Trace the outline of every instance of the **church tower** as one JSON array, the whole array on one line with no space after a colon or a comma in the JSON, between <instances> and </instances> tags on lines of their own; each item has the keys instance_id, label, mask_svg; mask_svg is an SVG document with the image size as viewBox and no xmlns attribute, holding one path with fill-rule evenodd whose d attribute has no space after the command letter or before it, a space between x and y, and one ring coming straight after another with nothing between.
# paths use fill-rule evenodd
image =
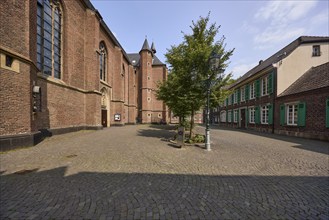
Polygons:
<instances>
[{"instance_id":1,"label":"church tower","mask_svg":"<svg viewBox=\"0 0 329 220\"><path fill-rule=\"evenodd\" d=\"M142 123L151 123L152 121L152 106L153 108L152 101L152 67L153 53L149 46L147 39L145 39L142 48L139 53L140 55L140 66L139 83L140 103L139 116L141 120Z\"/></svg>"}]
</instances>

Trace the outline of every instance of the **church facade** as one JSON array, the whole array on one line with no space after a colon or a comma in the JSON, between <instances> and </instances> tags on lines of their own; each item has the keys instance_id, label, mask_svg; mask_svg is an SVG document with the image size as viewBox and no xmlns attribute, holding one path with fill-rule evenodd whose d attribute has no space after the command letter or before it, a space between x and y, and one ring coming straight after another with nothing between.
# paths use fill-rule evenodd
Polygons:
<instances>
[{"instance_id":1,"label":"church facade","mask_svg":"<svg viewBox=\"0 0 329 220\"><path fill-rule=\"evenodd\" d=\"M156 50L154 44L150 47L146 38L139 53L127 54L106 24L99 13L88 0L28 0L20 1L2 0L0 4L1 25L0 34L0 104L0 141L2 149L12 147L33 145L45 135L57 134L84 129L101 129L108 126L142 123L156 123L168 121L168 112L166 106L155 97L155 89L158 81L167 80L167 67L155 56Z\"/></svg>"}]
</instances>

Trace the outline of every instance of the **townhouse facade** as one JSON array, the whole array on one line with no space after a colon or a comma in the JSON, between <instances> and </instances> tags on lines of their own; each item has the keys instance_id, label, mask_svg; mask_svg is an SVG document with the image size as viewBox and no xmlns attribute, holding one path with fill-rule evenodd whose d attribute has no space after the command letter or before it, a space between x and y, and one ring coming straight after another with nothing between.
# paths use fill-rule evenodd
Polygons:
<instances>
[{"instance_id":1,"label":"townhouse facade","mask_svg":"<svg viewBox=\"0 0 329 220\"><path fill-rule=\"evenodd\" d=\"M0 5L0 126L0 142L1 148L32 145L36 143L45 135L50 135L85 129L101 129L108 126L142 123L150 123L168 120L168 113L164 104L156 99L154 93L156 82L160 80L166 80L167 74L167 66L157 58L155 46L149 47L146 39L139 53L127 54L100 15L89 0L25 0L21 1L1 0Z\"/></svg>"},{"instance_id":2,"label":"townhouse facade","mask_svg":"<svg viewBox=\"0 0 329 220\"><path fill-rule=\"evenodd\" d=\"M328 78L325 77L327 73L325 68L329 59L329 37L323 37L301 36L265 60L259 61L259 64L245 74L234 83L227 88L232 92L226 99L222 106L213 112L213 117L219 122L220 126L226 126L234 128L244 128L259 131L298 136L323 140L329 140L329 132L328 111L329 85L316 83L322 81L328 82ZM291 86L301 77L306 74L306 78L311 75L315 78L313 87L307 90L294 93L289 92Z\"/></svg>"}]
</instances>

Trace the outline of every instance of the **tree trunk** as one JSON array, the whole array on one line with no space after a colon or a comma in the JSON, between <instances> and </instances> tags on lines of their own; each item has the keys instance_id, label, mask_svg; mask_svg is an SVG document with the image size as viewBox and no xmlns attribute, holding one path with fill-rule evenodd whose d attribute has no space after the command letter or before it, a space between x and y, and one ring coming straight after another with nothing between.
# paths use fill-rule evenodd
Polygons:
<instances>
[{"instance_id":1,"label":"tree trunk","mask_svg":"<svg viewBox=\"0 0 329 220\"><path fill-rule=\"evenodd\" d=\"M190 128L190 139L194 138L194 134L193 130L194 126L194 118L195 112L193 108L192 109L191 113Z\"/></svg>"}]
</instances>

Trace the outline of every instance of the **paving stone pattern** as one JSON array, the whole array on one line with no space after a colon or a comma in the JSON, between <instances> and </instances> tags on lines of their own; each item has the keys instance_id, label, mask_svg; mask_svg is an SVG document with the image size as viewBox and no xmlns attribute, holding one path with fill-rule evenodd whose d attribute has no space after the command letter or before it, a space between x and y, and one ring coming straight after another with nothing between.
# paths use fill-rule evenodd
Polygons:
<instances>
[{"instance_id":1,"label":"paving stone pattern","mask_svg":"<svg viewBox=\"0 0 329 220\"><path fill-rule=\"evenodd\" d=\"M174 131L167 126L155 126L139 125L137 126L113 127L98 131L83 131L50 137L35 147L11 151L0 155L0 219L208 219L329 219L329 143L325 142L234 130L226 130L215 128L211 129L212 151L206 151L200 146L187 146L181 149L164 140L174 135ZM203 127L197 127L198 132L203 132Z\"/></svg>"}]
</instances>

